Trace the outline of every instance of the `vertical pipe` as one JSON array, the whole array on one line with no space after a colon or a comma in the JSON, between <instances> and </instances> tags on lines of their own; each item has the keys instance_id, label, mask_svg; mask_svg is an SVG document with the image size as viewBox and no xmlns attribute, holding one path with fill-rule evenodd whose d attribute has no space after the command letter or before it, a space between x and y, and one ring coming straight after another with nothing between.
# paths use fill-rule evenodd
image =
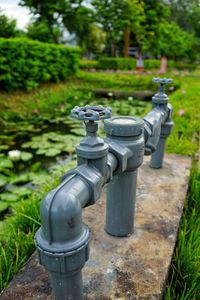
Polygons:
<instances>
[{"instance_id":1,"label":"vertical pipe","mask_svg":"<svg viewBox=\"0 0 200 300\"><path fill-rule=\"evenodd\" d=\"M59 300L82 300L83 298L83 289L82 276L81 271L79 271L70 276L65 274L55 273L51 273L51 279L52 287L53 289L54 299Z\"/></svg>"},{"instance_id":2,"label":"vertical pipe","mask_svg":"<svg viewBox=\"0 0 200 300\"><path fill-rule=\"evenodd\" d=\"M136 192L137 174L137 170L133 171L127 172L117 174L114 176L112 181L108 184L107 189L107 196L106 219L106 225L105 229L107 233L116 236L128 236L133 233L134 219L135 204Z\"/></svg>"},{"instance_id":3,"label":"vertical pipe","mask_svg":"<svg viewBox=\"0 0 200 300\"><path fill-rule=\"evenodd\" d=\"M164 138L160 137L157 147L156 151L152 154L150 162L150 167L157 169L162 167L164 155L166 141L166 137Z\"/></svg>"}]
</instances>

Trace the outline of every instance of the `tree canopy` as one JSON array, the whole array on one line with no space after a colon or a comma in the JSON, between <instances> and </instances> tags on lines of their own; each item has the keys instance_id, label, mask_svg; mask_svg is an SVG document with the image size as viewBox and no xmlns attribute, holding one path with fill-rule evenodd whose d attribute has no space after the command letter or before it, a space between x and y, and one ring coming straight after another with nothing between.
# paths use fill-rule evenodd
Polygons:
<instances>
[{"instance_id":1,"label":"tree canopy","mask_svg":"<svg viewBox=\"0 0 200 300\"><path fill-rule=\"evenodd\" d=\"M120 48L124 47L124 56L128 55L129 46L136 47L142 52L149 53L155 56L161 56L163 55L176 58L181 57L188 57L189 53L193 53L200 48L198 41L200 37L200 0L157 0L155 5L155 0L92 0L88 1L80 0L20 0L20 5L28 7L32 13L33 21L28 27L28 35L32 38L37 38L44 41L51 40L56 43L64 42L63 36L66 30L70 33L75 33L78 44L86 51L90 51L94 53L98 53L103 50L104 44L106 54L115 56Z\"/></svg>"},{"instance_id":2,"label":"tree canopy","mask_svg":"<svg viewBox=\"0 0 200 300\"><path fill-rule=\"evenodd\" d=\"M0 37L8 38L13 37L15 37L17 34L18 33L16 27L16 20L12 19L9 19L0 9Z\"/></svg>"}]
</instances>

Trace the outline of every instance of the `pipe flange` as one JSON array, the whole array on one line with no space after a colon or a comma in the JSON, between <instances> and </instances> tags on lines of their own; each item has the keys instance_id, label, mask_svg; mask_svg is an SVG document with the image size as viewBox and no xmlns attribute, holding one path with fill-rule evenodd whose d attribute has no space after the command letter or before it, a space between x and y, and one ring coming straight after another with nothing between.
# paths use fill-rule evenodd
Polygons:
<instances>
[{"instance_id":1,"label":"pipe flange","mask_svg":"<svg viewBox=\"0 0 200 300\"><path fill-rule=\"evenodd\" d=\"M70 277L70 273L76 272L82 269L89 258L89 238L88 241L81 247L77 249L72 250L74 251L59 253L61 252L52 252L44 250L38 245L37 246L38 253L39 263L44 266L46 270L50 272L62 274L68 274Z\"/></svg>"}]
</instances>

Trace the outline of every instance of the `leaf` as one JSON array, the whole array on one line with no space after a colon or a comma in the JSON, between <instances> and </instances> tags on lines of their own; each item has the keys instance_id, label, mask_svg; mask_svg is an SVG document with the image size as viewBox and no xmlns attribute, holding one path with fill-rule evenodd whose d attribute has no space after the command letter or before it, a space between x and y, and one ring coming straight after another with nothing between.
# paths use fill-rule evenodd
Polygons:
<instances>
[{"instance_id":1,"label":"leaf","mask_svg":"<svg viewBox=\"0 0 200 300\"><path fill-rule=\"evenodd\" d=\"M8 181L8 179L5 175L1 174L0 175L0 187L3 187L5 184L6 186L6 184Z\"/></svg>"},{"instance_id":2,"label":"leaf","mask_svg":"<svg viewBox=\"0 0 200 300\"><path fill-rule=\"evenodd\" d=\"M4 150L8 150L9 149L9 145L7 145L3 144L5 145L0 145L0 149L1 151Z\"/></svg>"},{"instance_id":3,"label":"leaf","mask_svg":"<svg viewBox=\"0 0 200 300\"><path fill-rule=\"evenodd\" d=\"M22 159L20 160L27 161L33 158L33 154L29 152L21 152L20 158Z\"/></svg>"},{"instance_id":4,"label":"leaf","mask_svg":"<svg viewBox=\"0 0 200 300\"><path fill-rule=\"evenodd\" d=\"M1 169L6 168L13 168L13 162L8 158L4 157L0 157L0 167Z\"/></svg>"},{"instance_id":5,"label":"leaf","mask_svg":"<svg viewBox=\"0 0 200 300\"><path fill-rule=\"evenodd\" d=\"M47 149L45 148L40 148L42 149L38 149L36 152L36 154L41 155L45 154L47 151Z\"/></svg>"},{"instance_id":6,"label":"leaf","mask_svg":"<svg viewBox=\"0 0 200 300\"><path fill-rule=\"evenodd\" d=\"M17 201L19 197L17 195L7 192L3 193L0 195L0 197L2 201L11 202L15 202Z\"/></svg>"},{"instance_id":7,"label":"leaf","mask_svg":"<svg viewBox=\"0 0 200 300\"><path fill-rule=\"evenodd\" d=\"M12 189L12 193L20 197L24 197L29 195L33 192L32 191L30 188L26 187L15 187Z\"/></svg>"},{"instance_id":8,"label":"leaf","mask_svg":"<svg viewBox=\"0 0 200 300\"><path fill-rule=\"evenodd\" d=\"M73 128L69 130L71 131L69 132L76 134L78 136L85 136L86 135L86 131L82 128Z\"/></svg>"},{"instance_id":9,"label":"leaf","mask_svg":"<svg viewBox=\"0 0 200 300\"><path fill-rule=\"evenodd\" d=\"M33 175L31 177L32 184L36 185L40 185L45 184L46 181L51 178L50 174L46 173L40 174L36 174L32 173Z\"/></svg>"},{"instance_id":10,"label":"leaf","mask_svg":"<svg viewBox=\"0 0 200 300\"><path fill-rule=\"evenodd\" d=\"M53 157L61 153L61 150L54 148L50 148L52 149L47 150L45 154L47 157Z\"/></svg>"},{"instance_id":11,"label":"leaf","mask_svg":"<svg viewBox=\"0 0 200 300\"><path fill-rule=\"evenodd\" d=\"M1 213L7 210L9 206L7 203L3 202L0 201L0 213Z\"/></svg>"},{"instance_id":12,"label":"leaf","mask_svg":"<svg viewBox=\"0 0 200 300\"><path fill-rule=\"evenodd\" d=\"M31 171L33 172L37 172L41 167L41 162L37 161L39 162L35 162L30 168Z\"/></svg>"},{"instance_id":13,"label":"leaf","mask_svg":"<svg viewBox=\"0 0 200 300\"><path fill-rule=\"evenodd\" d=\"M29 173L24 173L26 174L22 174L15 176L11 177L10 181L9 182L13 184L26 183L30 181L30 178Z\"/></svg>"}]
</instances>

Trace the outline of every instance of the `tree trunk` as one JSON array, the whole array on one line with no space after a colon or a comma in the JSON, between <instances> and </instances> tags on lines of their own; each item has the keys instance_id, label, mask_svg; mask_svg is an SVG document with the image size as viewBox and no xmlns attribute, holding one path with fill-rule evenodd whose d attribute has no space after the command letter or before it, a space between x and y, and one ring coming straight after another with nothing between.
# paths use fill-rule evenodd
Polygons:
<instances>
[{"instance_id":1,"label":"tree trunk","mask_svg":"<svg viewBox=\"0 0 200 300\"><path fill-rule=\"evenodd\" d=\"M161 74L165 74L167 71L167 57L166 56L162 56L160 60L160 68L159 73Z\"/></svg>"},{"instance_id":2,"label":"tree trunk","mask_svg":"<svg viewBox=\"0 0 200 300\"><path fill-rule=\"evenodd\" d=\"M127 26L124 31L124 57L129 57L129 46L130 34L130 30Z\"/></svg>"}]
</instances>

